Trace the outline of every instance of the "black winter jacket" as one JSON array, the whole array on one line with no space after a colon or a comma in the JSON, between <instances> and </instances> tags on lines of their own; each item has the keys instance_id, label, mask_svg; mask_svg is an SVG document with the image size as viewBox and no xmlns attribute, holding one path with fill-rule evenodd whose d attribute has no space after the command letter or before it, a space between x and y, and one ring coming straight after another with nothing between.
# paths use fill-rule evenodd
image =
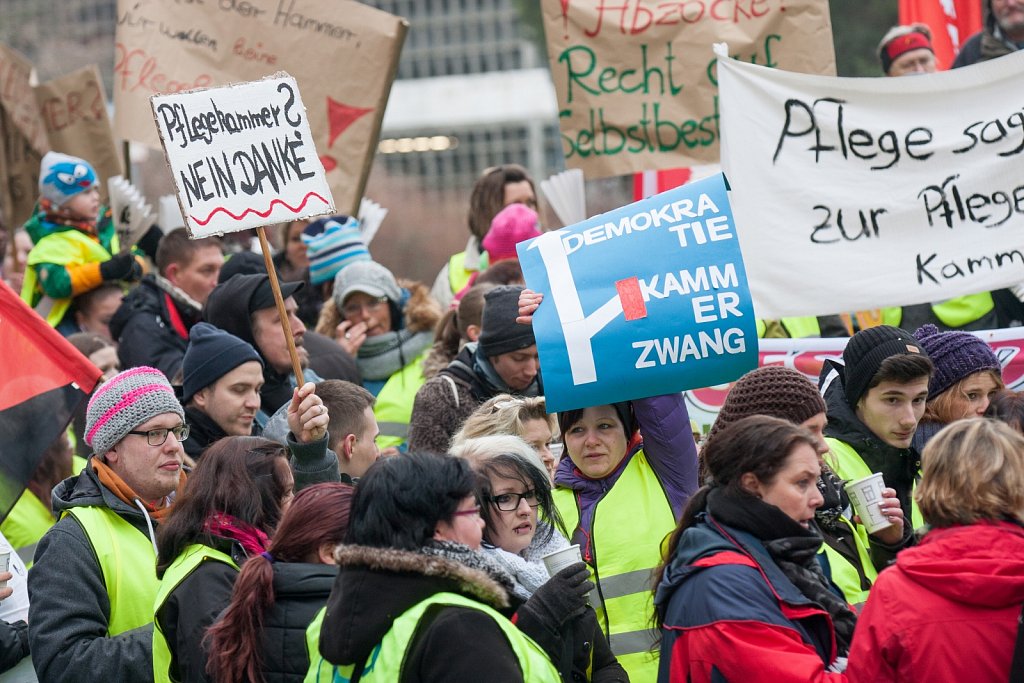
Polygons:
<instances>
[{"instance_id":1,"label":"black winter jacket","mask_svg":"<svg viewBox=\"0 0 1024 683\"><path fill-rule=\"evenodd\" d=\"M265 683L302 683L310 664L306 646L306 630L318 611L325 606L338 573L338 567L332 565L301 563L274 563L273 568L274 572L273 587L275 600L273 605L264 618L263 659L263 672Z\"/></svg>"},{"instance_id":2,"label":"black winter jacket","mask_svg":"<svg viewBox=\"0 0 1024 683\"><path fill-rule=\"evenodd\" d=\"M146 275L126 297L110 322L111 336L118 341L118 355L123 369L140 366L149 366L157 368L173 381L181 367L188 340L177 331L171 321L171 306L187 330L200 320L200 310L172 296L160 288L153 275Z\"/></svg>"}]
</instances>

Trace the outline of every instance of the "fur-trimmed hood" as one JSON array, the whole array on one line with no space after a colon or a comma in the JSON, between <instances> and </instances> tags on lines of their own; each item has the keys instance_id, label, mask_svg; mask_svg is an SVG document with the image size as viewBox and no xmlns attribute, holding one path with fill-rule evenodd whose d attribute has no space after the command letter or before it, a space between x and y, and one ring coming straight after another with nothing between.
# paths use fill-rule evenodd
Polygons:
<instances>
[{"instance_id":1,"label":"fur-trimmed hood","mask_svg":"<svg viewBox=\"0 0 1024 683\"><path fill-rule=\"evenodd\" d=\"M409 295L402 311L404 328L413 333L428 331L433 332L442 315L441 306L432 295L428 287L420 282L402 279L398 279L398 284ZM332 296L324 302L315 331L336 340L336 328L343 318Z\"/></svg>"},{"instance_id":2,"label":"fur-trimmed hood","mask_svg":"<svg viewBox=\"0 0 1024 683\"><path fill-rule=\"evenodd\" d=\"M337 664L350 664L366 660L373 648L381 641L397 617L419 602L439 592L452 592L473 599L505 613L510 612L510 600L507 590L485 572L445 558L411 551L348 545L339 545L335 552L335 558L340 570L328 602L320 639L320 651L328 660Z\"/></svg>"}]
</instances>

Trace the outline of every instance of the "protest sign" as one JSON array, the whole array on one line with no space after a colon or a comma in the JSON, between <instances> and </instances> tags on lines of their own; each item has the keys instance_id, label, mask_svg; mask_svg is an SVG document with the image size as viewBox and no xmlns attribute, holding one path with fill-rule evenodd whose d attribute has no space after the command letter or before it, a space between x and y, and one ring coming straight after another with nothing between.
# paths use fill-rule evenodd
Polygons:
<instances>
[{"instance_id":1,"label":"protest sign","mask_svg":"<svg viewBox=\"0 0 1024 683\"><path fill-rule=\"evenodd\" d=\"M1024 110L1004 96L1024 85L1024 54L1015 54L965 69L908 78L838 79L790 73L723 59L719 64L723 133L723 169L731 181L733 203L757 314L765 318L822 314L932 302L1013 285L1024 280L1024 166Z\"/></svg>"},{"instance_id":2,"label":"protest sign","mask_svg":"<svg viewBox=\"0 0 1024 683\"><path fill-rule=\"evenodd\" d=\"M775 365L787 367L800 372L816 385L824 362L829 359L841 359L848 338L805 338L801 339L760 339L758 365L763 366ZM1002 376L1007 388L1012 391L1024 391L1024 327L971 332L993 348L1002 366ZM706 434L724 404L732 383L695 389L685 392L685 397L691 418L695 420Z\"/></svg>"},{"instance_id":3,"label":"protest sign","mask_svg":"<svg viewBox=\"0 0 1024 683\"><path fill-rule=\"evenodd\" d=\"M101 195L106 202L108 180L122 173L121 159L113 137L107 109L107 101L99 71L94 64L35 87L35 93L40 117L43 122L51 148L60 152L80 157L90 162L103 182L100 186Z\"/></svg>"},{"instance_id":4,"label":"protest sign","mask_svg":"<svg viewBox=\"0 0 1024 683\"><path fill-rule=\"evenodd\" d=\"M821 0L686 0L678 3L655 0L541 0L551 70L557 94L562 143L567 166L583 169L588 178L719 162L720 129L715 56L710 48L714 42L728 39L732 54L742 60L787 70L831 75L836 72L828 3Z\"/></svg>"},{"instance_id":5,"label":"protest sign","mask_svg":"<svg viewBox=\"0 0 1024 683\"><path fill-rule=\"evenodd\" d=\"M377 146L381 122L407 27L405 20L352 0L220 0L216 2L167 2L163 0L120 0L118 4L114 73L115 124L123 137L156 146L157 140L147 100L151 95L260 79L281 69L293 75L304 93L311 130L337 204L343 211L356 212Z\"/></svg>"},{"instance_id":6,"label":"protest sign","mask_svg":"<svg viewBox=\"0 0 1024 683\"><path fill-rule=\"evenodd\" d=\"M4 220L12 230L29 218L38 195L38 177L41 158L49 149L45 128L40 117L31 83L33 67L30 61L18 52L0 44L0 204L2 204Z\"/></svg>"},{"instance_id":7,"label":"protest sign","mask_svg":"<svg viewBox=\"0 0 1024 683\"><path fill-rule=\"evenodd\" d=\"M255 82L152 97L152 109L177 190L178 199L190 236L198 238L334 212L334 205L313 140L295 79L283 73Z\"/></svg>"},{"instance_id":8,"label":"protest sign","mask_svg":"<svg viewBox=\"0 0 1024 683\"><path fill-rule=\"evenodd\" d=\"M527 285L546 297L534 315L533 324L544 373L544 387L548 408L551 412L656 395L733 380L755 365L757 348L756 328L723 175L687 185L517 245Z\"/></svg>"}]
</instances>

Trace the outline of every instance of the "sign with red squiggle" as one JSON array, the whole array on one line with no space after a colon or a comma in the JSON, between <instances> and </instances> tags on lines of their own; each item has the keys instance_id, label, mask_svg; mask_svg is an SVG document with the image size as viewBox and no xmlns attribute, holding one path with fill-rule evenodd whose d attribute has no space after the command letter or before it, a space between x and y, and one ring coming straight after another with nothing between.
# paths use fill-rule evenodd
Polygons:
<instances>
[{"instance_id":1,"label":"sign with red squiggle","mask_svg":"<svg viewBox=\"0 0 1024 683\"><path fill-rule=\"evenodd\" d=\"M163 147L175 181L178 199L190 236L198 238L335 212L334 204L295 79L283 72L260 81L151 97L151 104Z\"/></svg>"}]
</instances>

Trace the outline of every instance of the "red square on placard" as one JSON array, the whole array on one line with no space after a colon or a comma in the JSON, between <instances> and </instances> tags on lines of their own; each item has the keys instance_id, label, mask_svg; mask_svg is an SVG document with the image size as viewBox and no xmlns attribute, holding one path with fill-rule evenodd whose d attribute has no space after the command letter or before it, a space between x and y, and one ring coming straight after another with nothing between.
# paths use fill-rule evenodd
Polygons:
<instances>
[{"instance_id":1,"label":"red square on placard","mask_svg":"<svg viewBox=\"0 0 1024 683\"><path fill-rule=\"evenodd\" d=\"M639 284L638 277L633 277L616 281L615 286L622 305L626 320L630 321L647 317L646 305Z\"/></svg>"}]
</instances>

